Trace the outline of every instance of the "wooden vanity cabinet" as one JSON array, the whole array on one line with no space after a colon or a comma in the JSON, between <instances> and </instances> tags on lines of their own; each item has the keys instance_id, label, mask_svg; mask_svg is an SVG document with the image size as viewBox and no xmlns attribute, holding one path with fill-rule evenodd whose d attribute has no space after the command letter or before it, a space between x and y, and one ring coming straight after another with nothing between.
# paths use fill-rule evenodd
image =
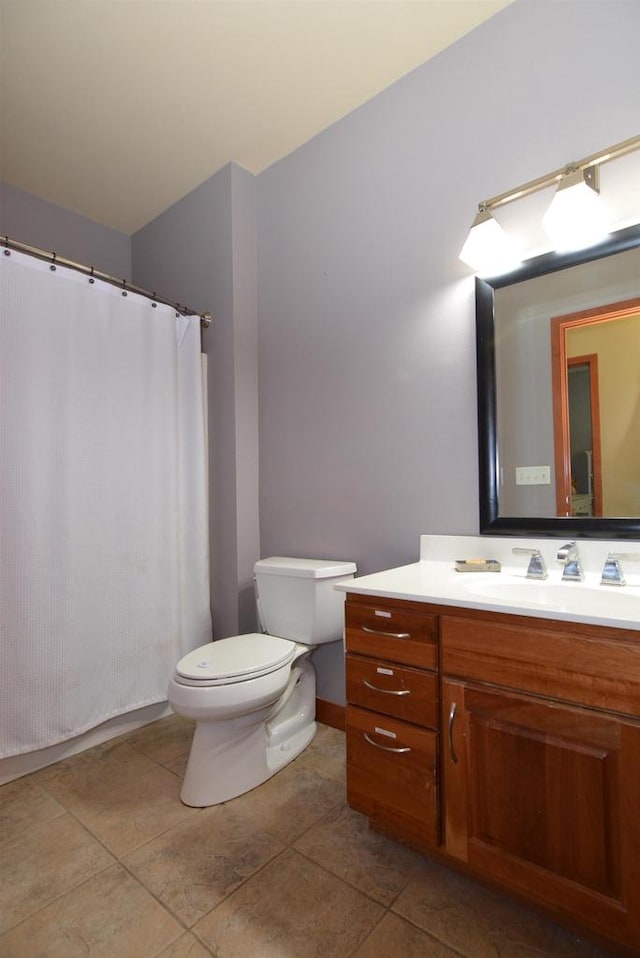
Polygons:
<instances>
[{"instance_id":1,"label":"wooden vanity cabinet","mask_svg":"<svg viewBox=\"0 0 640 958\"><path fill-rule=\"evenodd\" d=\"M546 909L559 920L587 931L625 955L640 956L640 633L615 629L349 593L346 604L347 746L347 795L349 804L386 832Z\"/></svg>"},{"instance_id":2,"label":"wooden vanity cabinet","mask_svg":"<svg viewBox=\"0 0 640 958\"><path fill-rule=\"evenodd\" d=\"M616 954L640 956L640 633L622 630L349 593L346 604L347 746L347 792L349 804L369 817L374 826L548 911L555 918L614 946Z\"/></svg>"},{"instance_id":3,"label":"wooden vanity cabinet","mask_svg":"<svg viewBox=\"0 0 640 958\"><path fill-rule=\"evenodd\" d=\"M640 641L618 630L486 614L481 617L445 615L441 618L444 831L446 853L475 871L549 908L561 920L572 919L601 936L640 955L640 653Z\"/></svg>"},{"instance_id":4,"label":"wooden vanity cabinet","mask_svg":"<svg viewBox=\"0 0 640 958\"><path fill-rule=\"evenodd\" d=\"M437 844L439 837L438 797L438 706L436 617L418 603L348 595L345 610L347 706L346 713L347 750L347 798L351 807L367 815L374 825L419 848L428 849Z\"/></svg>"}]
</instances>

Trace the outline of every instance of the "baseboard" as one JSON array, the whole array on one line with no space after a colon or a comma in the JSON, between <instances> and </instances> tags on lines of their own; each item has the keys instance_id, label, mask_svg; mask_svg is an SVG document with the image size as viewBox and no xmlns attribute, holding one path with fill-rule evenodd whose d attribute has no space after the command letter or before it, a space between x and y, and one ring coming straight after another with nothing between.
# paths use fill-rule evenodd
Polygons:
<instances>
[{"instance_id":1,"label":"baseboard","mask_svg":"<svg viewBox=\"0 0 640 958\"><path fill-rule=\"evenodd\" d=\"M334 728L344 731L346 726L345 715L345 706L337 704L327 700L316 698L316 717L317 721Z\"/></svg>"}]
</instances>

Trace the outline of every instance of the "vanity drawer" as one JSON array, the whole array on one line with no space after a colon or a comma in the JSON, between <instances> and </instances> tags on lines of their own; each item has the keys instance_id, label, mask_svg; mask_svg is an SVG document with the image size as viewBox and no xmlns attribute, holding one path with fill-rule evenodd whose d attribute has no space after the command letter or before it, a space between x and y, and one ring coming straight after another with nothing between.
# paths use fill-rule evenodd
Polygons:
<instances>
[{"instance_id":1,"label":"vanity drawer","mask_svg":"<svg viewBox=\"0 0 640 958\"><path fill-rule=\"evenodd\" d=\"M418 728L409 724L375 714L349 705L346 712L347 757L349 772L347 779L347 799L350 806L369 817L373 824L397 837L420 847L431 847L438 841L437 790L437 737L435 732Z\"/></svg>"},{"instance_id":2,"label":"vanity drawer","mask_svg":"<svg viewBox=\"0 0 640 958\"><path fill-rule=\"evenodd\" d=\"M357 655L346 654L346 688L348 701L363 708L393 716L418 725L436 727L438 719L437 677L435 673L419 671L415 669Z\"/></svg>"},{"instance_id":3,"label":"vanity drawer","mask_svg":"<svg viewBox=\"0 0 640 958\"><path fill-rule=\"evenodd\" d=\"M640 634L606 627L538 620L522 624L512 621L514 617L496 615L492 621L445 615L440 622L441 666L444 674L523 691L559 700L640 717Z\"/></svg>"},{"instance_id":4,"label":"vanity drawer","mask_svg":"<svg viewBox=\"0 0 640 958\"><path fill-rule=\"evenodd\" d=\"M384 602L369 605L348 599L345 606L346 642L347 651L429 669L437 669L436 619L433 615L411 608Z\"/></svg>"}]
</instances>

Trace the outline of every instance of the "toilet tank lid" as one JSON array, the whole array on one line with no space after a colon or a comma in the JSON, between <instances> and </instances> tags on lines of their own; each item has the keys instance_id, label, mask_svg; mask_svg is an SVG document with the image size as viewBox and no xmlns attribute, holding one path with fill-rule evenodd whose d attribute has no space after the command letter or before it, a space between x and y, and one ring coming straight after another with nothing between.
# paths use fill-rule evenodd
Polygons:
<instances>
[{"instance_id":1,"label":"toilet tank lid","mask_svg":"<svg viewBox=\"0 0 640 958\"><path fill-rule=\"evenodd\" d=\"M322 578L339 577L356 573L357 567L355 563L346 561L310 559L275 556L257 561L254 567L255 574L281 575L316 578Z\"/></svg>"}]
</instances>

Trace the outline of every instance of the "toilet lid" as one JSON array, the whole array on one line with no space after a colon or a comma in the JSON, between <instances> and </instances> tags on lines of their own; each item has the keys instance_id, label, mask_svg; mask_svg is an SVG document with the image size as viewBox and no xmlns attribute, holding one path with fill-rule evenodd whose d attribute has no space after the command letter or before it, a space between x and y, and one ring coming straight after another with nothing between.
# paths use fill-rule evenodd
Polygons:
<instances>
[{"instance_id":1,"label":"toilet lid","mask_svg":"<svg viewBox=\"0 0 640 958\"><path fill-rule=\"evenodd\" d=\"M257 677L275 671L293 660L296 648L293 642L279 637L258 633L249 633L208 643L190 652L180 660L176 668L177 675L190 680L202 681L203 683L226 682Z\"/></svg>"}]
</instances>

